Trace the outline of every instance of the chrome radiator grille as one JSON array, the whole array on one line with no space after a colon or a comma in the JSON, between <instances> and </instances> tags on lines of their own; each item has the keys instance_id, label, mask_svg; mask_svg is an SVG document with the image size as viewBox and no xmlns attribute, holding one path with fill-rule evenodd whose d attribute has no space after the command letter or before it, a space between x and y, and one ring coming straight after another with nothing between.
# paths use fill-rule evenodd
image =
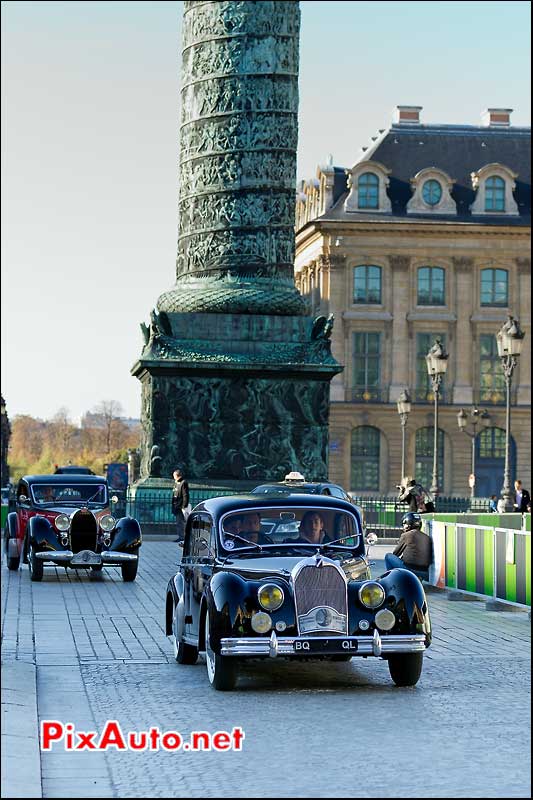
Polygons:
<instances>
[{"instance_id":1,"label":"chrome radiator grille","mask_svg":"<svg viewBox=\"0 0 533 800\"><path fill-rule=\"evenodd\" d=\"M332 632L340 634L347 634L347 590L346 581L343 575L335 565L326 563L322 560L318 560L299 567L293 575L294 593L299 630L301 634Z\"/></svg>"}]
</instances>

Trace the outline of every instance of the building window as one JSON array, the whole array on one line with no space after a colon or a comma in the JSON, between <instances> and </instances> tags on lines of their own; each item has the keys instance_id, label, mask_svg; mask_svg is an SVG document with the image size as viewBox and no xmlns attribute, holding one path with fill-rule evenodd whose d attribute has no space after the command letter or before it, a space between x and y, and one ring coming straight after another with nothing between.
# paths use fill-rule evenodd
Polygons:
<instances>
[{"instance_id":1,"label":"building window","mask_svg":"<svg viewBox=\"0 0 533 800\"><path fill-rule=\"evenodd\" d=\"M505 454L506 434L504 429L498 428L489 428L479 433L479 456L482 458L504 458Z\"/></svg>"},{"instance_id":2,"label":"building window","mask_svg":"<svg viewBox=\"0 0 533 800\"><path fill-rule=\"evenodd\" d=\"M437 267L422 267L418 269L418 297L417 301L418 305L445 305L445 269Z\"/></svg>"},{"instance_id":3,"label":"building window","mask_svg":"<svg viewBox=\"0 0 533 800\"><path fill-rule=\"evenodd\" d=\"M490 176L485 183L485 211L495 211L500 212L505 211L505 181L501 177L495 176Z\"/></svg>"},{"instance_id":4,"label":"building window","mask_svg":"<svg viewBox=\"0 0 533 800\"><path fill-rule=\"evenodd\" d=\"M434 433L434 427L425 427L417 430L415 442L415 480L428 490L432 483L433 465ZM441 491L443 487L444 467L444 432L439 428L437 437L438 441L438 482L439 488Z\"/></svg>"},{"instance_id":5,"label":"building window","mask_svg":"<svg viewBox=\"0 0 533 800\"><path fill-rule=\"evenodd\" d=\"M485 269L481 271L481 306L492 306L507 307L508 303L508 274L507 270L499 269Z\"/></svg>"},{"instance_id":6,"label":"building window","mask_svg":"<svg viewBox=\"0 0 533 800\"><path fill-rule=\"evenodd\" d=\"M379 400L380 388L380 355L381 333L366 333L356 332L354 336L354 352L353 393L353 399L366 401Z\"/></svg>"},{"instance_id":7,"label":"building window","mask_svg":"<svg viewBox=\"0 0 533 800\"><path fill-rule=\"evenodd\" d=\"M506 392L505 381L500 358L498 354L496 338L494 334L483 334L479 336L480 348L480 401L500 404L505 402Z\"/></svg>"},{"instance_id":8,"label":"building window","mask_svg":"<svg viewBox=\"0 0 533 800\"><path fill-rule=\"evenodd\" d=\"M422 193L423 199L426 204L430 206L434 206L438 204L442 197L442 189L441 184L436 180L432 179L427 181L423 184Z\"/></svg>"},{"instance_id":9,"label":"building window","mask_svg":"<svg viewBox=\"0 0 533 800\"><path fill-rule=\"evenodd\" d=\"M377 266L358 266L354 268L354 303L359 304L381 304L381 267Z\"/></svg>"},{"instance_id":10,"label":"building window","mask_svg":"<svg viewBox=\"0 0 533 800\"><path fill-rule=\"evenodd\" d=\"M358 207L363 208L378 209L379 205L379 178L373 173L368 172L361 175L358 180Z\"/></svg>"},{"instance_id":11,"label":"building window","mask_svg":"<svg viewBox=\"0 0 533 800\"><path fill-rule=\"evenodd\" d=\"M446 347L446 335L442 333L418 333L416 339L417 352L416 363L416 382L415 399L422 402L433 402L434 398L431 380L428 374L427 369L426 355L437 338L441 341L444 347ZM444 399L446 394L445 387L446 376L444 376L440 391L440 398Z\"/></svg>"},{"instance_id":12,"label":"building window","mask_svg":"<svg viewBox=\"0 0 533 800\"><path fill-rule=\"evenodd\" d=\"M380 452L380 431L374 427L366 426L361 426L352 430L351 447L351 492L368 491L379 492Z\"/></svg>"}]
</instances>

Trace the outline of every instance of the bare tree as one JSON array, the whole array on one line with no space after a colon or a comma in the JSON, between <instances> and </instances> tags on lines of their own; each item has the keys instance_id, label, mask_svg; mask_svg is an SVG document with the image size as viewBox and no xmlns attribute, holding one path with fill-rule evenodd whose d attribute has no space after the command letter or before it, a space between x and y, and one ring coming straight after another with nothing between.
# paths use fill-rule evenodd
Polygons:
<instances>
[{"instance_id":1,"label":"bare tree","mask_svg":"<svg viewBox=\"0 0 533 800\"><path fill-rule=\"evenodd\" d=\"M121 417L123 416L123 408L119 402L112 400L104 400L96 406L93 412L94 416L99 418L99 422L104 432L104 441L106 454L110 453L114 436L122 427Z\"/></svg>"}]
</instances>

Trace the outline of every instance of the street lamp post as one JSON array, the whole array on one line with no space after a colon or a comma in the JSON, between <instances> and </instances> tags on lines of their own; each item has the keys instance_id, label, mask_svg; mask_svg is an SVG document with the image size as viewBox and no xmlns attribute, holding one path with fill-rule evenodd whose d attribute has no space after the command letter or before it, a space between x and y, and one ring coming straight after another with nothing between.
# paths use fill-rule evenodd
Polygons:
<instances>
[{"instance_id":1,"label":"street lamp post","mask_svg":"<svg viewBox=\"0 0 533 800\"><path fill-rule=\"evenodd\" d=\"M432 485L430 491L436 498L439 492L438 479L438 403L441 385L443 377L446 372L449 355L445 351L444 347L439 339L436 339L434 344L426 356L426 361L428 373L431 379L434 398L434 433L433 466Z\"/></svg>"},{"instance_id":2,"label":"street lamp post","mask_svg":"<svg viewBox=\"0 0 533 800\"><path fill-rule=\"evenodd\" d=\"M477 435L476 428L480 418L485 428L489 426L490 422L490 416L485 409L481 413L477 407L473 407L470 412L471 422L473 429L473 434L466 430L466 426L468 421L468 416L462 408L460 410L457 415L458 426L461 431L471 438L472 447L471 462L471 473L474 477L474 482L471 483L470 490L471 499L475 496L475 457L476 439Z\"/></svg>"},{"instance_id":3,"label":"street lamp post","mask_svg":"<svg viewBox=\"0 0 533 800\"><path fill-rule=\"evenodd\" d=\"M525 334L520 328L519 321L510 316L496 335L498 351L500 357L506 385L506 433L504 479L501 495L505 502L505 511L513 511L513 498L510 485L510 442L511 410L510 405L512 376L520 355L522 344Z\"/></svg>"},{"instance_id":4,"label":"street lamp post","mask_svg":"<svg viewBox=\"0 0 533 800\"><path fill-rule=\"evenodd\" d=\"M397 403L398 412L400 416L402 431L401 467L401 477L403 482L405 475L405 440L407 419L411 410L411 402L408 390L407 389L402 392L398 398Z\"/></svg>"}]
</instances>

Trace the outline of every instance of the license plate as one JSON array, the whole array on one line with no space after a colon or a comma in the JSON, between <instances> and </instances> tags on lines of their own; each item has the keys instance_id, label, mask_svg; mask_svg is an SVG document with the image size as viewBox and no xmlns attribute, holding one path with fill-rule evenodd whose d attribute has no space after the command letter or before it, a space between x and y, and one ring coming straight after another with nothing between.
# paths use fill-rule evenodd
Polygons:
<instances>
[{"instance_id":1,"label":"license plate","mask_svg":"<svg viewBox=\"0 0 533 800\"><path fill-rule=\"evenodd\" d=\"M92 565L101 564L101 559L100 555L88 550L84 550L75 555L71 560L70 564L76 566L76 565L83 566L88 566Z\"/></svg>"},{"instance_id":2,"label":"license plate","mask_svg":"<svg viewBox=\"0 0 533 800\"><path fill-rule=\"evenodd\" d=\"M295 640L293 646L295 652L303 654L309 653L320 654L336 653L355 654L357 650L358 642L350 639L343 639L335 637L327 639L317 638L301 639Z\"/></svg>"}]
</instances>

